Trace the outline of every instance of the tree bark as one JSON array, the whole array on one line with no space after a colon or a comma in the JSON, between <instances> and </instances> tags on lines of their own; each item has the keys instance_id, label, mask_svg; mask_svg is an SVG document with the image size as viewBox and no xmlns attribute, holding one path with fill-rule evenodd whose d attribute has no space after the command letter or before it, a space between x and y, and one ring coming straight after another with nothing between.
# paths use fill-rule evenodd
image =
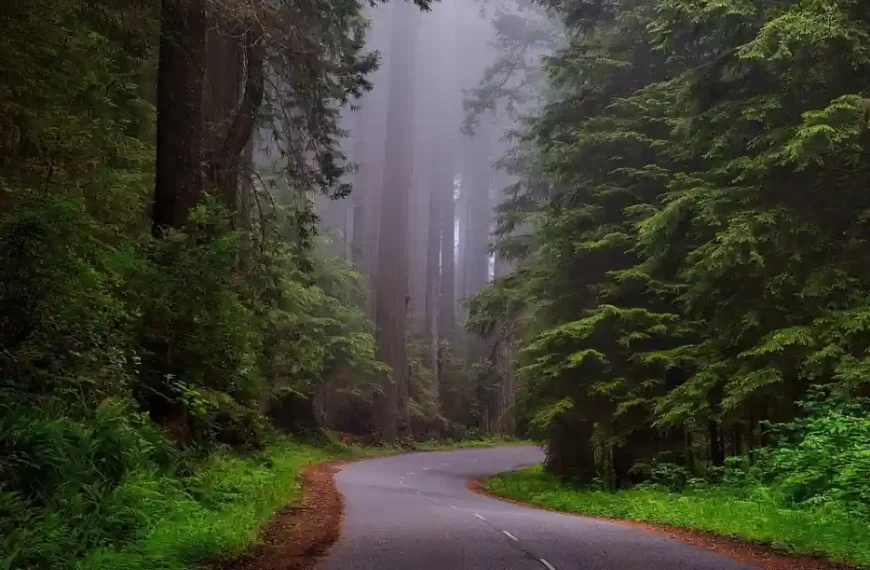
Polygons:
<instances>
[{"instance_id":1,"label":"tree bark","mask_svg":"<svg viewBox=\"0 0 870 570\"><path fill-rule=\"evenodd\" d=\"M155 235L160 235L166 228L181 228L186 222L190 211L202 197L203 187L201 164L203 121L203 77L206 57L205 46L206 21L204 0L162 0L157 97L157 132L155 190L152 218Z\"/></svg>"},{"instance_id":2,"label":"tree bark","mask_svg":"<svg viewBox=\"0 0 870 570\"><path fill-rule=\"evenodd\" d=\"M708 433L710 453L710 461L715 466L720 466L724 465L725 459L725 448L721 430L717 422L712 419L708 421Z\"/></svg>"},{"instance_id":3,"label":"tree bark","mask_svg":"<svg viewBox=\"0 0 870 570\"><path fill-rule=\"evenodd\" d=\"M241 38L244 32L244 24L226 15L223 7L212 4L207 15L206 50L206 62L204 80L204 96L203 111L205 128L203 138L204 153L209 162L207 172L211 186L218 191L228 208L235 210L237 202L238 171L224 172L217 169L216 161L221 152L240 100L245 79L244 47Z\"/></svg>"},{"instance_id":4,"label":"tree bark","mask_svg":"<svg viewBox=\"0 0 870 570\"><path fill-rule=\"evenodd\" d=\"M210 159L209 169L212 181L230 211L238 211L239 176L241 157L246 145L252 138L257 117L264 98L264 60L263 31L257 23L237 24L221 32L219 21L210 46L224 62L213 62L213 80L215 99L214 106L214 127L218 136L214 137L213 144L209 149ZM237 37L246 25L242 41ZM244 92L240 82L244 74Z\"/></svg>"},{"instance_id":5,"label":"tree bark","mask_svg":"<svg viewBox=\"0 0 870 570\"><path fill-rule=\"evenodd\" d=\"M429 189L429 215L426 252L425 289L425 305L424 330L426 347L425 356L425 365L432 371L433 377L438 378L437 366L438 362L438 319L440 295L441 265L441 208L443 200L439 194L448 190L439 184L433 175L432 185Z\"/></svg>"},{"instance_id":6,"label":"tree bark","mask_svg":"<svg viewBox=\"0 0 870 570\"><path fill-rule=\"evenodd\" d=\"M392 381L385 388L385 392L378 405L378 422L382 438L387 441L406 437L410 431L408 406L409 390L406 343L406 324L409 299L408 290L408 218L409 192L412 180L413 148L411 126L413 118L413 93L414 29L417 21L415 7L397 2L393 7L392 56L386 140L386 152L388 159L385 163L378 254L378 268L376 286L377 343L380 359L391 367Z\"/></svg>"}]
</instances>

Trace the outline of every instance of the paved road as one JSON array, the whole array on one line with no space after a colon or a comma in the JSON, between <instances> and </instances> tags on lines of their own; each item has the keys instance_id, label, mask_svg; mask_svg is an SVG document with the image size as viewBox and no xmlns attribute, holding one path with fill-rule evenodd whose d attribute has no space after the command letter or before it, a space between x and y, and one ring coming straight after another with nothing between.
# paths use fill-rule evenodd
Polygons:
<instances>
[{"instance_id":1,"label":"paved road","mask_svg":"<svg viewBox=\"0 0 870 570\"><path fill-rule=\"evenodd\" d=\"M668 539L620 525L524 507L475 494L465 488L467 480L513 469L542 461L542 453L534 447L501 447L495 448L423 453L369 460L348 465L336 476L337 483L346 500L346 513L342 537L318 566L317 570L748 570L747 566Z\"/></svg>"}]
</instances>

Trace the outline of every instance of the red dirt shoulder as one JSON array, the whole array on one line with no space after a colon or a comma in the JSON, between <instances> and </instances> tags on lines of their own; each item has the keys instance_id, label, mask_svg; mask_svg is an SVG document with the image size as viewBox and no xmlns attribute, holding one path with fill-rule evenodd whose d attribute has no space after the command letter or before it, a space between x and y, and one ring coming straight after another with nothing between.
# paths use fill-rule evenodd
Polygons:
<instances>
[{"instance_id":1,"label":"red dirt shoulder","mask_svg":"<svg viewBox=\"0 0 870 570\"><path fill-rule=\"evenodd\" d=\"M342 497L334 482L334 475L342 461L313 464L306 468L302 476L303 496L299 502L288 506L279 511L264 530L261 542L235 559L220 565L220 570L306 570L312 567L326 551L340 536L344 507Z\"/></svg>"}]
</instances>

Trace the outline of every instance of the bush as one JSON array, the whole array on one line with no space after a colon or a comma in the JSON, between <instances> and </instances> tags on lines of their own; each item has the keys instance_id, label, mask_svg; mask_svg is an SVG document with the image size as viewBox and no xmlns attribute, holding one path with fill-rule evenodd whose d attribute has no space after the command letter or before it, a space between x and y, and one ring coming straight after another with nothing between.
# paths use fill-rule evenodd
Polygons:
<instances>
[{"instance_id":1,"label":"bush","mask_svg":"<svg viewBox=\"0 0 870 570\"><path fill-rule=\"evenodd\" d=\"M828 410L819 415L811 415L786 426L790 434L788 439L761 457L757 469L760 477L777 488L788 499L796 502L815 504L829 502L847 503L852 507L870 515L870 419L860 407L841 410Z\"/></svg>"},{"instance_id":2,"label":"bush","mask_svg":"<svg viewBox=\"0 0 870 570\"><path fill-rule=\"evenodd\" d=\"M269 242L240 265L241 246L225 212L212 202L201 205L192 216L189 227L157 241L145 233L112 242L79 199L19 191L0 219L0 408L0 568L63 568L94 550L110 550L137 540L172 509L193 501L199 518L208 520L210 509L237 501L244 481L211 485L205 476L189 479L208 458L229 448L246 453L262 447L275 429L265 413L272 409L282 425L292 425L302 412L278 406L291 394L310 408L310 397L322 376L340 365L378 372L374 343L361 309L340 299L350 272L342 268L311 265L303 272L299 258L288 247ZM212 553L222 539L217 534L211 546L196 546Z\"/></svg>"}]
</instances>

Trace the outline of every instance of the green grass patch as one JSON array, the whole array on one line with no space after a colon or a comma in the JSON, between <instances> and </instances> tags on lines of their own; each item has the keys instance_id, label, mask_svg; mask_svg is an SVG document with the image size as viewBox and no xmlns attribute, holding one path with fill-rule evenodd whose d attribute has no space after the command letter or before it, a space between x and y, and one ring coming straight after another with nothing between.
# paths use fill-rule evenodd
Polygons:
<instances>
[{"instance_id":1,"label":"green grass patch","mask_svg":"<svg viewBox=\"0 0 870 570\"><path fill-rule=\"evenodd\" d=\"M464 447L491 447L515 442L494 439L451 443L427 443L408 448L397 446L368 447L335 443L311 444L282 440L260 453L248 457L226 454L213 455L192 478L179 479L148 472L131 477L121 485L113 495L115 506L122 505L126 514L135 513L140 531L132 542L122 546L111 545L92 551L82 559L70 564L77 570L182 570L213 561L228 559L238 555L256 541L262 528L281 507L298 499L301 493L300 475L308 464L333 459L357 459L417 451L449 450Z\"/></svg>"},{"instance_id":2,"label":"green grass patch","mask_svg":"<svg viewBox=\"0 0 870 570\"><path fill-rule=\"evenodd\" d=\"M790 553L822 557L864 568L870 568L870 521L841 505L831 503L799 508L782 504L771 490L759 487L744 492L720 487L704 486L678 493L655 489L636 489L612 493L591 489L572 487L556 477L543 472L539 466L493 477L485 481L485 488L496 495L562 511L600 517L665 524L706 531L769 545Z\"/></svg>"},{"instance_id":3,"label":"green grass patch","mask_svg":"<svg viewBox=\"0 0 870 570\"><path fill-rule=\"evenodd\" d=\"M74 565L77 570L153 569L180 570L201 562L229 558L238 554L255 541L260 530L279 508L299 497L301 490L299 475L307 465L337 456L339 448L327 449L283 440L262 453L246 458L227 455L213 456L197 475L183 480L150 476L132 479L122 486L131 508L139 508L145 523L137 540L120 548L107 548L94 551Z\"/></svg>"},{"instance_id":4,"label":"green grass patch","mask_svg":"<svg viewBox=\"0 0 870 570\"><path fill-rule=\"evenodd\" d=\"M505 446L537 445L529 441L509 438L496 437L452 442L433 441L416 444L415 449L419 451L447 451L455 449L474 448L483 448Z\"/></svg>"}]
</instances>

